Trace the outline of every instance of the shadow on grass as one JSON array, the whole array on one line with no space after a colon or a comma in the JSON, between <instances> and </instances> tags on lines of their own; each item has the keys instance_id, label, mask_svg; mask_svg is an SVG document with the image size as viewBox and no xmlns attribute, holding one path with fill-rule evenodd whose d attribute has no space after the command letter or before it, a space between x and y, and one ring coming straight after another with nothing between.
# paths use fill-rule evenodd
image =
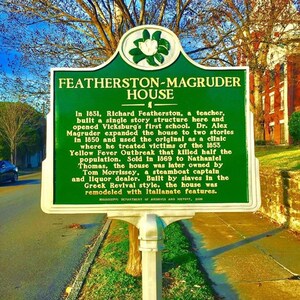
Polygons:
<instances>
[{"instance_id":1,"label":"shadow on grass","mask_svg":"<svg viewBox=\"0 0 300 300\"><path fill-rule=\"evenodd\" d=\"M176 268L181 265L191 262L194 259L192 259L190 254L182 254L184 255L179 255L175 257L171 260L163 260L163 266L162 264L163 272L167 272L174 268Z\"/></svg>"}]
</instances>

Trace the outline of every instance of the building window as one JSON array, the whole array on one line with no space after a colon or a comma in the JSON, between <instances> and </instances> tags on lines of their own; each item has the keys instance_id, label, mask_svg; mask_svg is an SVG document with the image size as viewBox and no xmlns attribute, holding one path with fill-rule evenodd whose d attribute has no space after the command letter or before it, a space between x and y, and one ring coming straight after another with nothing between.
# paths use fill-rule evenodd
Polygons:
<instances>
[{"instance_id":1,"label":"building window","mask_svg":"<svg viewBox=\"0 0 300 300\"><path fill-rule=\"evenodd\" d=\"M280 82L283 82L285 78L285 66L282 62L282 64L280 64Z\"/></svg>"},{"instance_id":2,"label":"building window","mask_svg":"<svg viewBox=\"0 0 300 300\"><path fill-rule=\"evenodd\" d=\"M274 122L270 122L269 125L269 129L270 141L273 142L274 142L274 127L275 123Z\"/></svg>"},{"instance_id":3,"label":"building window","mask_svg":"<svg viewBox=\"0 0 300 300\"><path fill-rule=\"evenodd\" d=\"M272 94L271 92L269 96L270 98L270 113L274 113L274 102L275 104L274 92L272 92Z\"/></svg>"},{"instance_id":4,"label":"building window","mask_svg":"<svg viewBox=\"0 0 300 300\"><path fill-rule=\"evenodd\" d=\"M274 127L275 123L274 122L270 122L272 123L269 123L269 127L270 139L271 142L274 142Z\"/></svg>"},{"instance_id":5,"label":"building window","mask_svg":"<svg viewBox=\"0 0 300 300\"><path fill-rule=\"evenodd\" d=\"M275 70L270 70L269 77L270 75L269 80L270 88L274 87L275 83Z\"/></svg>"},{"instance_id":6,"label":"building window","mask_svg":"<svg viewBox=\"0 0 300 300\"><path fill-rule=\"evenodd\" d=\"M280 90L280 109L283 110L284 110L284 90L283 86Z\"/></svg>"},{"instance_id":7,"label":"building window","mask_svg":"<svg viewBox=\"0 0 300 300\"><path fill-rule=\"evenodd\" d=\"M265 96L262 96L262 110L265 111Z\"/></svg>"},{"instance_id":8,"label":"building window","mask_svg":"<svg viewBox=\"0 0 300 300\"><path fill-rule=\"evenodd\" d=\"M284 120L280 120L280 144L285 144L286 140L285 142L285 133Z\"/></svg>"}]
</instances>

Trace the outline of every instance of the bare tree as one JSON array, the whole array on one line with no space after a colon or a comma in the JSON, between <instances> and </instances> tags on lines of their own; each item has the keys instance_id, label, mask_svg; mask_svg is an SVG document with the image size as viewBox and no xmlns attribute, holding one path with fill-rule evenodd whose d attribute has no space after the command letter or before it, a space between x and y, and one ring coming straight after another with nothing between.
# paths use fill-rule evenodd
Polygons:
<instances>
[{"instance_id":1,"label":"bare tree","mask_svg":"<svg viewBox=\"0 0 300 300\"><path fill-rule=\"evenodd\" d=\"M287 53L293 50L291 49L299 47L300 15L296 8L290 0L261 0L253 1L245 0L241 1L235 0L227 0L225 1L207 1L206 10L204 14L204 20L199 28L202 43L200 47L194 49L189 53L202 64L224 66L232 66L240 64L245 64L249 66L253 79L253 98L252 109L255 119L255 136L256 140L264 140L262 97L263 77L270 64L270 57L276 47L284 48Z\"/></svg>"},{"instance_id":2,"label":"bare tree","mask_svg":"<svg viewBox=\"0 0 300 300\"><path fill-rule=\"evenodd\" d=\"M115 51L122 35L129 29L139 25L148 24L155 24L167 27L175 32L189 49L191 37L195 38L198 34L197 27L198 16L201 14L202 0L118 0L78 0L74 1L62 0L6 0L0 7L6 15L6 22L0 26L0 31L3 43L8 50L17 49L22 55L20 59L23 67L29 69L26 75L31 83L26 85L24 91L34 93L38 92L48 94L47 79L49 67L54 66L77 67L96 66L107 60ZM130 249L127 271L134 276L140 275L141 271L140 263L141 259L138 249L137 229L133 225L129 225ZM40 81L40 88L37 88Z\"/></svg>"},{"instance_id":3,"label":"bare tree","mask_svg":"<svg viewBox=\"0 0 300 300\"><path fill-rule=\"evenodd\" d=\"M294 6L291 0L258 0L254 1L246 0L192 0L91 0L6 0L0 6L7 20L0 27L0 36L5 49L16 49L23 54L20 58L23 66L27 67L30 72L26 79L31 83L26 86L28 92L38 91L40 95L49 93L47 82L49 67L54 66L81 67L99 65L114 53L121 37L128 29L143 24L157 24L167 27L175 32L179 37L187 53L194 59L205 65L232 66L243 62L249 66L254 78L253 94L254 98L252 109L255 116L256 139L262 139L263 130L261 124L263 123L261 97L262 77L268 66L268 56L275 45L293 47L297 45L296 40L291 44L291 33L299 31L299 6Z\"/></svg>"},{"instance_id":4,"label":"bare tree","mask_svg":"<svg viewBox=\"0 0 300 300\"><path fill-rule=\"evenodd\" d=\"M78 0L74 1L58 0L6 0L0 7L7 15L7 26L2 24L2 32L7 34L3 38L3 42L11 48L19 49L22 53L24 62L32 63L33 59L39 59L43 66L96 66L107 60L115 51L122 35L129 29L142 24L153 24L162 25L171 29L178 35L193 31L197 25L194 20L202 6L200 0L164 0L160 1L134 0L129 1L121 0ZM15 31L9 30L9 24L16 24Z\"/></svg>"}]
</instances>

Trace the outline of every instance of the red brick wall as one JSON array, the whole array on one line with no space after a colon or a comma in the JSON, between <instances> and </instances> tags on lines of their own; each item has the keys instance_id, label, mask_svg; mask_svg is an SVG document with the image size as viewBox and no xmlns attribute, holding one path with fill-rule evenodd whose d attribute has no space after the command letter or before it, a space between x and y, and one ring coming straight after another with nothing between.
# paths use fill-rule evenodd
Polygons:
<instances>
[{"instance_id":1,"label":"red brick wall","mask_svg":"<svg viewBox=\"0 0 300 300\"><path fill-rule=\"evenodd\" d=\"M270 70L266 71L265 80L265 87L264 91L265 101L265 109L264 113L265 125L265 140L269 142L273 142L276 144L281 144L281 136L280 121L284 119L284 111L281 105L281 96L282 96L280 92L284 84L282 75L283 71L280 67L280 64L277 64L274 69L275 70L270 71ZM271 95L273 93L274 101L273 110L271 107ZM271 126L270 127L270 123L275 125Z\"/></svg>"},{"instance_id":2,"label":"red brick wall","mask_svg":"<svg viewBox=\"0 0 300 300\"><path fill-rule=\"evenodd\" d=\"M289 116L295 111L300 111L300 54L288 57L287 62L287 74L284 74L284 71L278 63L273 70L267 70L264 76L264 80L262 88L262 94L265 98L264 116L265 136L265 141L280 144L287 141L281 141L281 126L280 121L284 119L284 111L282 106L281 108L281 94L280 92L283 87L284 81L284 76L287 76L288 86L288 94L287 105L288 109L287 114ZM250 103L254 104L253 93L254 88L253 85L253 76L250 72ZM273 92L274 96L274 108L272 112L270 106L270 96ZM271 126L270 124L275 124Z\"/></svg>"},{"instance_id":3,"label":"red brick wall","mask_svg":"<svg viewBox=\"0 0 300 300\"><path fill-rule=\"evenodd\" d=\"M289 115L290 115L295 111L300 111L300 55L295 55L288 58L288 75L289 87L288 92L290 101L289 106Z\"/></svg>"}]
</instances>

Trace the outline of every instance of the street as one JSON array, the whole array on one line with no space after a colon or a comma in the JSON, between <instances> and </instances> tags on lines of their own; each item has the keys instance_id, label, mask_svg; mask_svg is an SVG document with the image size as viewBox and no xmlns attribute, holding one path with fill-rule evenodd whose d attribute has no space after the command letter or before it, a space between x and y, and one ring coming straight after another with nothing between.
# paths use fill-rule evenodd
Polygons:
<instances>
[{"instance_id":1,"label":"street","mask_svg":"<svg viewBox=\"0 0 300 300\"><path fill-rule=\"evenodd\" d=\"M38 300L44 299L51 300L61 299L66 287L71 281L93 240L102 227L105 215L48 215L42 212L40 208L40 173L31 175L21 176L19 181L15 184L9 183L0 184L0 299L11 300L23 299Z\"/></svg>"}]
</instances>

